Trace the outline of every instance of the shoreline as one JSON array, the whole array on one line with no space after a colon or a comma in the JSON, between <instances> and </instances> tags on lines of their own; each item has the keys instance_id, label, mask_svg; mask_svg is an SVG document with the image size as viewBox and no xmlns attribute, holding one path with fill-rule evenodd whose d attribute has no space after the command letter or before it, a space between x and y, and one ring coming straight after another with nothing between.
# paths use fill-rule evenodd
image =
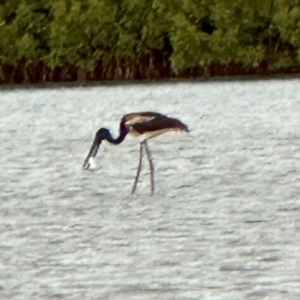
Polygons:
<instances>
[{"instance_id":1,"label":"shoreline","mask_svg":"<svg viewBox=\"0 0 300 300\"><path fill-rule=\"evenodd\" d=\"M84 71L74 66L64 66L51 69L41 62L33 63L26 65L20 63L17 67L11 66L0 66L0 86L13 85L23 86L24 85L39 85L68 84L83 85L116 84L165 82L200 81L241 80L266 79L282 77L294 77L300 75L300 66L292 66L284 68L272 68L267 62L263 62L255 68L238 63L230 63L226 65L217 64L211 64L208 68L204 69L199 67L188 68L183 71L176 74L172 69L169 60L162 64L157 61L151 65L134 63L126 66L126 64L119 65L111 64L108 66L104 66L99 63L97 67L91 72Z\"/></svg>"},{"instance_id":2,"label":"shoreline","mask_svg":"<svg viewBox=\"0 0 300 300\"><path fill-rule=\"evenodd\" d=\"M0 90L13 89L44 89L61 87L64 88L93 87L102 86L115 86L138 85L147 85L156 84L154 85L163 84L193 83L224 82L232 82L255 81L282 80L287 80L300 79L300 72L296 73L282 73L278 72L278 73L263 75L234 75L230 76L226 75L222 76L206 76L191 78L174 78L152 79L129 79L101 80L71 81L42 82L34 83L29 82L23 83L0 83Z\"/></svg>"}]
</instances>

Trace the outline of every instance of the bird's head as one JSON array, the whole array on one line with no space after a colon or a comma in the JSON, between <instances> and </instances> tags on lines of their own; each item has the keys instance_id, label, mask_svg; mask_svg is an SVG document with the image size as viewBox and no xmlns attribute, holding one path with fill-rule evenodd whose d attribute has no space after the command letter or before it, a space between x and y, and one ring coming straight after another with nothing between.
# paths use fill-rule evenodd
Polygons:
<instances>
[{"instance_id":1,"label":"bird's head","mask_svg":"<svg viewBox=\"0 0 300 300\"><path fill-rule=\"evenodd\" d=\"M95 136L95 141L98 140L96 141L100 141L100 144L102 140L106 139L109 135L110 134L108 129L106 128L100 128L97 132Z\"/></svg>"},{"instance_id":2,"label":"bird's head","mask_svg":"<svg viewBox=\"0 0 300 300\"><path fill-rule=\"evenodd\" d=\"M110 134L109 135L109 130L105 128L100 128L97 132L94 139L93 143L87 156L84 162L83 167L85 170L89 169L91 165L93 165L94 158L96 157L99 147L102 141L106 139Z\"/></svg>"}]
</instances>

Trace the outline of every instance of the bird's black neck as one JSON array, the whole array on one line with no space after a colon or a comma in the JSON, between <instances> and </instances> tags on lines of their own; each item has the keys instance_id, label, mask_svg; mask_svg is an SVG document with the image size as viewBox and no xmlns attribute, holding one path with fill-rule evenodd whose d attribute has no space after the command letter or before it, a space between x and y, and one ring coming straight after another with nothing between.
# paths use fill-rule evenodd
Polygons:
<instances>
[{"instance_id":1,"label":"bird's black neck","mask_svg":"<svg viewBox=\"0 0 300 300\"><path fill-rule=\"evenodd\" d=\"M120 144L125 138L128 133L128 129L126 127L123 122L121 122L119 132L119 137L118 137L115 139L114 139L109 132L107 136L106 135L106 139L109 143L116 144Z\"/></svg>"}]
</instances>

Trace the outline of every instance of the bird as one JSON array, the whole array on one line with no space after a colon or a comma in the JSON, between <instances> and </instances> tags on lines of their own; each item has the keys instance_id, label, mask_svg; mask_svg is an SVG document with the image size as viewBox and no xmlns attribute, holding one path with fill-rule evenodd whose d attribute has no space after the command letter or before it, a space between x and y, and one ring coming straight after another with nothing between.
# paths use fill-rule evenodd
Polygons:
<instances>
[{"instance_id":1,"label":"bird","mask_svg":"<svg viewBox=\"0 0 300 300\"><path fill-rule=\"evenodd\" d=\"M189 127L176 118L172 118L157 112L146 111L144 112L134 112L126 114L121 118L119 129L119 135L117 138L113 138L110 132L107 128L100 128L95 135L94 140L82 167L84 170L88 170L93 164L101 143L104 141L117 145L123 142L126 136L130 134L135 137L139 137L140 143L140 153L137 171L132 188L131 193L134 194L135 192L141 169L143 154L143 149L145 149L150 169L151 196L154 192L155 187L154 184L154 168L150 150L146 141L169 131L176 131L189 132Z\"/></svg>"}]
</instances>

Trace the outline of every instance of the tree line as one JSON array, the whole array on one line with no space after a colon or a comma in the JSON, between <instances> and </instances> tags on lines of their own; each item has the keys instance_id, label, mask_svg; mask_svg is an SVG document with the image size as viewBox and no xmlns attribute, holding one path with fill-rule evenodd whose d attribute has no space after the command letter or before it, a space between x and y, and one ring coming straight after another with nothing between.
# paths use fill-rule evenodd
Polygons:
<instances>
[{"instance_id":1,"label":"tree line","mask_svg":"<svg viewBox=\"0 0 300 300\"><path fill-rule=\"evenodd\" d=\"M223 75L266 74L282 72L298 72L300 68L300 1L296 0L141 0L0 0L0 82L30 82L123 79L155 79L181 77L186 78L207 75Z\"/></svg>"}]
</instances>

